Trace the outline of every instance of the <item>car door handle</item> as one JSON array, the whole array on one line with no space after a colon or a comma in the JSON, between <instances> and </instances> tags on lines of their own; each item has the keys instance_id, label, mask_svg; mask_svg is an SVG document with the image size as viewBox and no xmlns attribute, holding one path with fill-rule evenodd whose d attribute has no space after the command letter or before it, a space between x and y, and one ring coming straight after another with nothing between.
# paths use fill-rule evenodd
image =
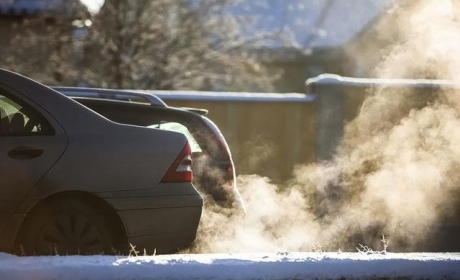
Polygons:
<instances>
[{"instance_id":1,"label":"car door handle","mask_svg":"<svg viewBox=\"0 0 460 280\"><path fill-rule=\"evenodd\" d=\"M29 159L33 159L38 157L42 155L44 151L43 149L34 148L32 147L22 146L11 150L8 152L8 156L13 159L25 160Z\"/></svg>"}]
</instances>

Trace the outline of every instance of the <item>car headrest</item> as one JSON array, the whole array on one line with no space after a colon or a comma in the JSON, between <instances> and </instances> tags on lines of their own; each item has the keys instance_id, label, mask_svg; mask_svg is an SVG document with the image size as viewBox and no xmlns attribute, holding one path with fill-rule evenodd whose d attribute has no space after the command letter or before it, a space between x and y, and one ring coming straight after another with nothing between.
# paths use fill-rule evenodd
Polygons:
<instances>
[{"instance_id":1,"label":"car headrest","mask_svg":"<svg viewBox=\"0 0 460 280\"><path fill-rule=\"evenodd\" d=\"M20 113L18 112L13 115L11 119L11 132L14 133L22 133L24 132L25 124L25 120L24 116Z\"/></svg>"},{"instance_id":2,"label":"car headrest","mask_svg":"<svg viewBox=\"0 0 460 280\"><path fill-rule=\"evenodd\" d=\"M0 107L0 133L9 133L11 132L11 128L9 118L4 109Z\"/></svg>"}]
</instances>

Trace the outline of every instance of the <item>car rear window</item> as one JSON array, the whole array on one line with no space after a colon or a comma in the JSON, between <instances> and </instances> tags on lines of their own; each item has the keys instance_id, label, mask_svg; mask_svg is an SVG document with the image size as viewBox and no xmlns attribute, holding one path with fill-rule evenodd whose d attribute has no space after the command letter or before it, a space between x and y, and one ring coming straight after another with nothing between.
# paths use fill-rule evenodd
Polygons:
<instances>
[{"instance_id":1,"label":"car rear window","mask_svg":"<svg viewBox=\"0 0 460 280\"><path fill-rule=\"evenodd\" d=\"M192 153L200 153L203 151L202 150L198 143L186 126L182 124L175 122L163 122L161 123L148 126L148 127L177 132L181 133L185 135L191 147Z\"/></svg>"}]
</instances>

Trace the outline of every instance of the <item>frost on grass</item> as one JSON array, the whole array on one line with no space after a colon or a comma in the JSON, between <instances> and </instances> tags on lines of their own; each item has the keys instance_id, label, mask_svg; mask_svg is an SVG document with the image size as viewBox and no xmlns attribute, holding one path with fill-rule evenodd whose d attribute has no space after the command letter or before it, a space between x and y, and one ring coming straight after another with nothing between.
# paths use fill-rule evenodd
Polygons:
<instances>
[{"instance_id":1,"label":"frost on grass","mask_svg":"<svg viewBox=\"0 0 460 280\"><path fill-rule=\"evenodd\" d=\"M383 250L381 251L375 251L371 248L368 246L361 244L357 247L356 248L359 253L372 254L386 254L389 243L389 239L386 239L384 235L382 235L382 239L380 241L382 242L383 246Z\"/></svg>"}]
</instances>

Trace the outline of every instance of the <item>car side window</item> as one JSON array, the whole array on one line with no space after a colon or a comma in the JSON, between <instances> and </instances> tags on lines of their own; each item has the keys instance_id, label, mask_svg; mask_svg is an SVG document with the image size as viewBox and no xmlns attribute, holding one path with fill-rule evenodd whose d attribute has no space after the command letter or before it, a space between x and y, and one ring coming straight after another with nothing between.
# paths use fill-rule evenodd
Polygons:
<instances>
[{"instance_id":1,"label":"car side window","mask_svg":"<svg viewBox=\"0 0 460 280\"><path fill-rule=\"evenodd\" d=\"M202 152L202 150L198 143L186 126L182 124L175 122L163 122L159 124L150 125L149 128L154 128L171 131L181 133L185 135L191 147L192 153L198 153Z\"/></svg>"},{"instance_id":2,"label":"car side window","mask_svg":"<svg viewBox=\"0 0 460 280\"><path fill-rule=\"evenodd\" d=\"M0 136L17 136L40 135L50 135L54 134L54 130L47 120L43 116L30 106L21 100L12 96L0 89Z\"/></svg>"}]
</instances>

